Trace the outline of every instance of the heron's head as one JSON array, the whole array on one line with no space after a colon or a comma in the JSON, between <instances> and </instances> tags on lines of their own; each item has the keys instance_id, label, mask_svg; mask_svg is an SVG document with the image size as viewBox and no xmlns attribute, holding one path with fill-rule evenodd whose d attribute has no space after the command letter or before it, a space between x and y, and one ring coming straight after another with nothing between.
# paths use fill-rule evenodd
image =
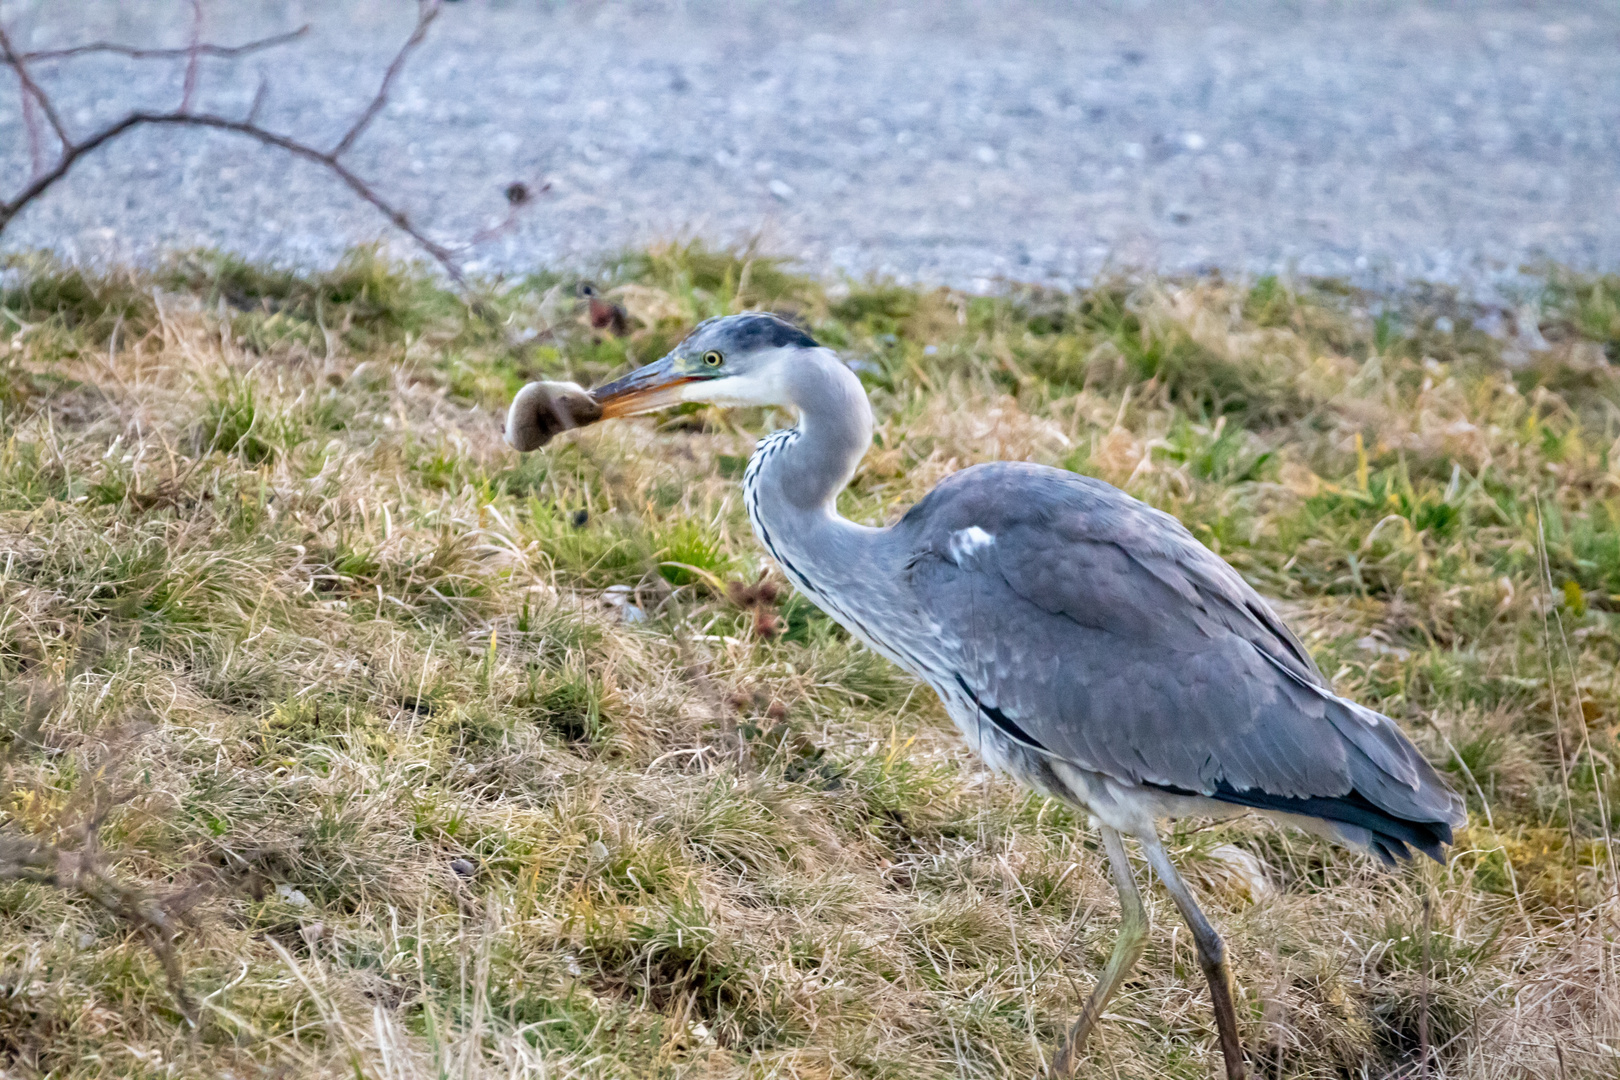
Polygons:
<instances>
[{"instance_id":1,"label":"heron's head","mask_svg":"<svg viewBox=\"0 0 1620 1080\"><path fill-rule=\"evenodd\" d=\"M689 401L729 406L788 405L791 401L789 377L796 360L826 352L810 335L778 316L760 311L711 319L703 323L665 357L591 392L605 419L641 414Z\"/></svg>"}]
</instances>

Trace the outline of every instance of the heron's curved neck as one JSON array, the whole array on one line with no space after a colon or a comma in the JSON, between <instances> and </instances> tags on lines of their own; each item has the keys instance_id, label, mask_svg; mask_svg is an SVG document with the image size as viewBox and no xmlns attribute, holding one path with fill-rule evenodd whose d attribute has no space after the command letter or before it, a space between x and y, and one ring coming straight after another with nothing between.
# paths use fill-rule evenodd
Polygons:
<instances>
[{"instance_id":1,"label":"heron's curved neck","mask_svg":"<svg viewBox=\"0 0 1620 1080\"><path fill-rule=\"evenodd\" d=\"M743 480L745 502L755 534L796 585L821 602L847 578L851 569L865 564L861 557L872 531L837 515L836 496L848 483L869 444L873 425L872 413L859 380L830 352L822 350L807 357L796 357L791 370L782 374L782 395L799 413L799 426L767 436L756 449Z\"/></svg>"},{"instance_id":2,"label":"heron's curved neck","mask_svg":"<svg viewBox=\"0 0 1620 1080\"><path fill-rule=\"evenodd\" d=\"M799 426L767 436L757 447L744 479L745 501L755 533L795 586L851 633L897 663L921 675L921 669L905 654L887 646L862 612L898 608L898 598L891 595L898 576L882 566L885 530L852 523L837 513L836 496L848 484L872 438L873 416L860 381L831 353L823 350L808 363L795 363L794 373L784 379L785 396L800 414Z\"/></svg>"},{"instance_id":3,"label":"heron's curved neck","mask_svg":"<svg viewBox=\"0 0 1620 1080\"><path fill-rule=\"evenodd\" d=\"M783 377L783 388L789 403L800 414L796 433L770 449L752 472L753 487L764 505L784 516L836 516L836 496L848 484L871 441L874 417L860 381L831 351L821 349L797 358Z\"/></svg>"}]
</instances>

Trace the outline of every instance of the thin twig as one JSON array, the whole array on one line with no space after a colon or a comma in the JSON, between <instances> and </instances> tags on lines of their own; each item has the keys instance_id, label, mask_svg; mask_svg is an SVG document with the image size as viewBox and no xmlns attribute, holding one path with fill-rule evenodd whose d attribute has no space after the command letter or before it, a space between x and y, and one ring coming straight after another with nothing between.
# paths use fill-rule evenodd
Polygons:
<instances>
[{"instance_id":1,"label":"thin twig","mask_svg":"<svg viewBox=\"0 0 1620 1080\"><path fill-rule=\"evenodd\" d=\"M180 108L171 112L133 111L79 141L70 137L53 103L28 71L27 56L14 47L4 28L0 26L0 52L17 73L25 102L39 105L61 142L61 152L53 165L37 170L28 183L11 199L0 202L0 234L23 209L65 177L82 158L133 129L145 126L195 126L238 134L328 168L360 198L374 207L438 263L458 286L466 282L451 250L426 235L410 221L405 211L381 196L371 185L339 160L380 113L407 58L419 47L441 8L440 0L419 0L417 21L413 31L394 56L375 95L335 147L329 152L259 125L257 115L266 93L262 84L245 119L192 111L197 79L197 60L200 55L233 55L300 37L307 29L234 47L209 46L201 43L201 4L194 5L192 44L183 50L126 50L100 44L56 51L50 58L88 51L119 51L131 55L186 56L188 63ZM509 211L505 222L474 240L500 234L513 223L516 211L531 200L530 187L515 184L508 195ZM512 198L511 191L521 191L521 197Z\"/></svg>"},{"instance_id":2,"label":"thin twig","mask_svg":"<svg viewBox=\"0 0 1620 1080\"><path fill-rule=\"evenodd\" d=\"M134 112L80 142L71 144L57 164L32 182L13 200L0 204L0 231L30 202L67 174L79 159L128 131L141 126L198 126L240 134L330 168L358 196L375 207L433 257L459 285L464 278L449 249L429 238L410 222L405 212L385 200L364 180L325 152L247 121L209 114Z\"/></svg>"},{"instance_id":3,"label":"thin twig","mask_svg":"<svg viewBox=\"0 0 1620 1080\"><path fill-rule=\"evenodd\" d=\"M179 931L169 907L174 901L160 901L144 891L121 882L107 866L97 842L101 825L111 809L126 797L108 792L102 782L110 766L104 762L81 793L89 801L81 820L55 822L54 837L76 846L76 850L40 836L0 835L0 881L26 881L78 893L140 932L162 968L170 994L187 1022L195 1027L200 1017L186 989L182 964L173 943ZM36 698L36 687L30 687L23 729L0 754L0 797L9 797L15 786L12 776L14 761L21 748L35 746L46 714L62 696L59 687L49 687Z\"/></svg>"},{"instance_id":4,"label":"thin twig","mask_svg":"<svg viewBox=\"0 0 1620 1080\"><path fill-rule=\"evenodd\" d=\"M26 63L55 61L95 53L111 53L135 59L172 59L187 58L194 52L200 56L220 58L233 58L281 45L305 36L311 28L306 24L295 30L234 46L225 46L207 43L177 48L138 48L110 42L96 42L78 46L21 53L19 58ZM11 63L9 56L5 62Z\"/></svg>"},{"instance_id":5,"label":"thin twig","mask_svg":"<svg viewBox=\"0 0 1620 1080\"><path fill-rule=\"evenodd\" d=\"M514 228L522 213L533 201L537 194L542 194L550 190L551 186L550 182L542 182L536 187L519 181L509 184L504 193L509 206L507 212L501 221L473 235L468 242L471 246L481 245L506 234Z\"/></svg>"},{"instance_id":6,"label":"thin twig","mask_svg":"<svg viewBox=\"0 0 1620 1080\"><path fill-rule=\"evenodd\" d=\"M179 112L184 113L189 112L194 98L197 83L203 16L201 0L192 0L192 13L191 36L187 51L187 63L184 77L182 95Z\"/></svg>"},{"instance_id":7,"label":"thin twig","mask_svg":"<svg viewBox=\"0 0 1620 1080\"><path fill-rule=\"evenodd\" d=\"M1432 911L1432 897L1426 884L1426 892L1422 900L1423 920L1423 932L1421 950L1421 968L1419 1026L1419 1076L1426 1079L1429 1075L1430 1049L1429 1011Z\"/></svg>"},{"instance_id":8,"label":"thin twig","mask_svg":"<svg viewBox=\"0 0 1620 1080\"><path fill-rule=\"evenodd\" d=\"M1597 754L1591 743L1590 728L1586 721L1584 702L1573 654L1561 612L1555 608L1551 612L1552 620L1557 629L1565 664L1571 677L1571 690L1574 700L1574 718L1580 728L1580 745L1575 748L1573 760L1577 766L1582 755L1587 756L1596 804L1597 815L1602 831L1612 885L1620 890L1620 865L1617 861L1614 836L1610 824L1608 803L1605 797L1605 789L1598 772Z\"/></svg>"},{"instance_id":9,"label":"thin twig","mask_svg":"<svg viewBox=\"0 0 1620 1080\"><path fill-rule=\"evenodd\" d=\"M255 123L267 95L268 83L261 75L255 94L245 119L249 123Z\"/></svg>"},{"instance_id":10,"label":"thin twig","mask_svg":"<svg viewBox=\"0 0 1620 1080\"><path fill-rule=\"evenodd\" d=\"M1573 947L1578 958L1582 940L1582 922L1579 862L1579 844L1574 812L1569 762L1557 690L1557 674L1553 656L1550 623L1550 613L1553 605L1550 561L1547 550L1544 511L1538 491L1535 499L1540 586L1543 591L1542 613L1544 653L1560 771L1570 845L1570 857L1574 865L1570 880L1572 892Z\"/></svg>"},{"instance_id":11,"label":"thin twig","mask_svg":"<svg viewBox=\"0 0 1620 1080\"><path fill-rule=\"evenodd\" d=\"M1490 804L1483 789L1465 760L1447 734L1436 725L1437 730L1478 796L1489 827L1494 839L1498 839ZM1504 864L1517 910L1525 925L1527 935L1534 936L1534 930L1520 891L1512 859L1505 847L1498 841L1497 850L1502 852Z\"/></svg>"},{"instance_id":12,"label":"thin twig","mask_svg":"<svg viewBox=\"0 0 1620 1080\"><path fill-rule=\"evenodd\" d=\"M1579 725L1580 741L1573 754L1573 763L1577 769L1582 754L1587 755L1596 806L1596 815L1600 824L1612 891L1620 897L1620 864L1617 860L1615 838L1610 824L1609 805L1605 795L1605 786L1599 776L1597 754L1592 745L1590 728L1587 722L1579 678L1568 636L1560 610L1551 609L1551 618L1557 628L1565 663L1571 679L1571 691L1574 701L1574 720ZM1576 864L1571 884L1575 890L1576 928L1576 949L1580 948L1581 930L1579 922L1579 877L1580 853L1577 849L1571 852ZM1550 595L1550 568L1547 560L1544 531L1542 527L1541 538L1543 569ZM1599 964L1599 980L1606 982L1607 968ZM1601 900L1595 905L1594 920L1601 920ZM1594 859L1594 877L1601 881L1601 868ZM1548 634L1548 662L1551 667L1551 642ZM1598 934L1599 948L1603 949L1603 934ZM1537 505L1539 526L1541 509L1539 499ZM1566 800L1568 796L1568 775L1566 771Z\"/></svg>"},{"instance_id":13,"label":"thin twig","mask_svg":"<svg viewBox=\"0 0 1620 1080\"><path fill-rule=\"evenodd\" d=\"M329 154L335 160L349 150L386 104L394 81L409 56L423 41L429 27L441 10L441 0L418 0L418 18L413 32L389 64L379 88L364 111Z\"/></svg>"},{"instance_id":14,"label":"thin twig","mask_svg":"<svg viewBox=\"0 0 1620 1080\"><path fill-rule=\"evenodd\" d=\"M33 96L22 93L21 100L23 120L28 137L31 170L30 177L37 176L44 168L44 151L42 135L38 121L38 108Z\"/></svg>"}]
</instances>

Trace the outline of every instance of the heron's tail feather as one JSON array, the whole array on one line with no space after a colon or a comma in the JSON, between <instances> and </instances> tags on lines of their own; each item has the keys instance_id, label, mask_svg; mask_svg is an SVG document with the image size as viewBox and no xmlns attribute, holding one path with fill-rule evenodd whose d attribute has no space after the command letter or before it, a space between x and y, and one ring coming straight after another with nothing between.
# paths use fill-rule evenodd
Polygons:
<instances>
[{"instance_id":1,"label":"heron's tail feather","mask_svg":"<svg viewBox=\"0 0 1620 1080\"><path fill-rule=\"evenodd\" d=\"M1224 778L1200 794L1222 802L1317 821L1336 839L1368 850L1387 864L1412 856L1412 848L1443 863L1443 846L1452 843L1453 830L1467 824L1463 800L1455 793L1391 719L1319 687L1297 684L1297 691L1316 700L1299 702L1302 711L1314 704L1340 738L1344 754L1339 791L1329 794L1294 791L1283 794L1257 787L1239 787Z\"/></svg>"},{"instance_id":2,"label":"heron's tail feather","mask_svg":"<svg viewBox=\"0 0 1620 1080\"><path fill-rule=\"evenodd\" d=\"M1410 858L1414 848L1439 862L1444 862L1442 846L1453 842L1453 826L1450 820L1413 820L1397 816L1379 807L1356 789L1343 796L1321 797L1297 797L1279 796L1253 789L1240 791L1222 783L1210 797L1221 801L1265 811L1317 819L1327 824L1335 835L1344 842L1365 848L1389 865L1394 865L1397 858Z\"/></svg>"},{"instance_id":3,"label":"heron's tail feather","mask_svg":"<svg viewBox=\"0 0 1620 1080\"><path fill-rule=\"evenodd\" d=\"M1305 798L1279 798L1263 792L1241 792L1243 804L1286 813L1300 813L1323 820L1345 842L1364 847L1388 865L1412 856L1409 846L1443 864L1442 846L1453 842L1453 830L1467 824L1464 803L1391 719L1359 704L1321 690L1327 706L1326 717L1345 743L1350 791L1339 795Z\"/></svg>"}]
</instances>

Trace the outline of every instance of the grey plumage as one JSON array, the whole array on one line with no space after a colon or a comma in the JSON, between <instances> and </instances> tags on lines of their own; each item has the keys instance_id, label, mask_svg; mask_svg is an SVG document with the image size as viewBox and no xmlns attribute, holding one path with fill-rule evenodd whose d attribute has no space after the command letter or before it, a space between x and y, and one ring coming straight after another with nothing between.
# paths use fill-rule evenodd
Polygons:
<instances>
[{"instance_id":1,"label":"grey plumage","mask_svg":"<svg viewBox=\"0 0 1620 1080\"><path fill-rule=\"evenodd\" d=\"M1027 463L983 463L950 476L889 528L862 527L838 515L835 502L871 441L872 414L860 382L836 357L798 328L767 314L753 313L705 322L666 358L591 393L604 417L625 416L685 401L791 407L800 421L761 440L743 477L745 503L756 535L798 588L855 636L933 686L966 739L990 765L1089 812L1100 830L1127 919L1116 950L1056 1064L1065 1071L1142 947L1145 919L1119 834L1135 837L1191 927L1212 993L1229 1080L1245 1075L1224 947L1164 852L1155 825L1161 817L1260 811L1366 848L1390 864L1414 847L1438 859L1465 817L1462 803L1389 718L1334 694L1305 648L1247 582L1175 520L1101 481Z\"/></svg>"},{"instance_id":2,"label":"grey plumage","mask_svg":"<svg viewBox=\"0 0 1620 1080\"><path fill-rule=\"evenodd\" d=\"M997 462L964 470L941 483L894 527L895 541L909 551L905 581L921 610L938 624L961 627L953 669L989 724L1049 756L1121 782L1240 805L1321 818L1344 839L1370 848L1387 861L1413 845L1437 858L1462 818L1460 801L1389 719L1333 694L1303 646L1245 581L1173 519L1096 480L1034 465ZM995 539L967 552L952 539L974 527Z\"/></svg>"}]
</instances>

